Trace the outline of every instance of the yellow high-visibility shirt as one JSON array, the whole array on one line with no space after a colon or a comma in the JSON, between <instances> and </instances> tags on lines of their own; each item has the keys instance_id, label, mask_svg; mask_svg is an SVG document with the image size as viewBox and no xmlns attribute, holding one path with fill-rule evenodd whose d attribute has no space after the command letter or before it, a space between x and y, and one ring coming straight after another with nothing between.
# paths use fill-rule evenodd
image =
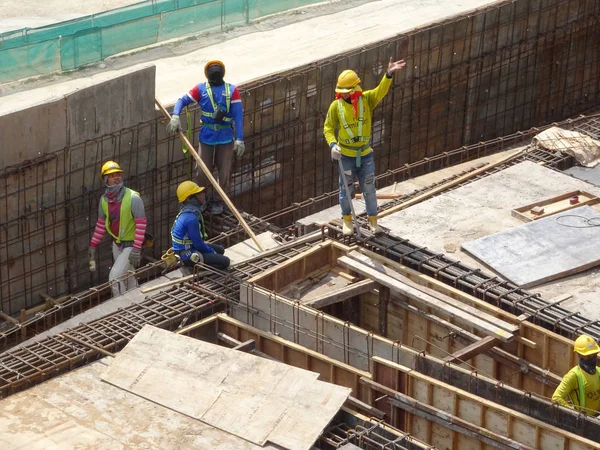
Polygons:
<instances>
[{"instance_id":1,"label":"yellow high-visibility shirt","mask_svg":"<svg viewBox=\"0 0 600 450\"><path fill-rule=\"evenodd\" d=\"M577 374L577 370L580 370L583 376L586 396L585 403L585 412L591 415L597 414L600 409L600 375L597 373L592 375L582 370L576 365L563 378L560 384L556 389L552 397L552 401L573 409L573 405L569 404L567 400L570 398L577 410L581 404L579 398L579 387Z\"/></svg>"},{"instance_id":2,"label":"yellow high-visibility shirt","mask_svg":"<svg viewBox=\"0 0 600 450\"><path fill-rule=\"evenodd\" d=\"M354 116L353 108L352 104L340 99L332 102L328 110L328 113L324 125L324 134L326 141L329 146L336 141L341 146L341 154L352 157L356 157L357 150L365 146L365 139L363 142L343 143L351 138L350 137L340 121L338 102L341 102L344 116L349 127L356 137L358 133L358 117ZM383 78L377 88L363 92L362 96L363 100L363 115L362 138L366 138L367 145L371 136L372 112L375 107L385 96L388 92L391 85L392 79L384 75ZM361 152L361 157L371 153L372 150L368 144ZM336 127L338 130L338 136L336 137L335 133Z\"/></svg>"}]
</instances>

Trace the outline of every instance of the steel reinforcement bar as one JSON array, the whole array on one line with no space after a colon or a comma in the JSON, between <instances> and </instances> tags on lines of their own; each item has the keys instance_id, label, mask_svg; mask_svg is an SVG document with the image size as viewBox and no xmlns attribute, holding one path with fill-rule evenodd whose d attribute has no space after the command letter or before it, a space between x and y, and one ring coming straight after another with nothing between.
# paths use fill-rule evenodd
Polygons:
<instances>
[{"instance_id":1,"label":"steel reinforcement bar","mask_svg":"<svg viewBox=\"0 0 600 450\"><path fill-rule=\"evenodd\" d=\"M441 253L436 253L424 247L419 246L405 239L385 234L373 236L369 232L367 226L363 225L363 235L368 237L362 241L342 235L341 224L335 223L323 227L323 234L330 238L346 244L357 244L388 258L428 275L497 306L516 315L527 314L530 321L572 339L576 338L578 334L585 333L600 340L600 321L590 320L577 313L551 303L541 297L541 294L534 294L507 281L486 273L479 269L474 269Z\"/></svg>"},{"instance_id":2,"label":"steel reinforcement bar","mask_svg":"<svg viewBox=\"0 0 600 450\"><path fill-rule=\"evenodd\" d=\"M148 297L145 301L119 309L114 313L89 323L79 325L57 334L0 354L0 399L121 349L146 324L173 330L226 308L228 303L239 301L239 285L241 280L250 278L307 250L319 236L313 236L277 248L238 264L226 273L206 269L198 272L194 278ZM211 271L209 278L204 276Z\"/></svg>"}]
</instances>

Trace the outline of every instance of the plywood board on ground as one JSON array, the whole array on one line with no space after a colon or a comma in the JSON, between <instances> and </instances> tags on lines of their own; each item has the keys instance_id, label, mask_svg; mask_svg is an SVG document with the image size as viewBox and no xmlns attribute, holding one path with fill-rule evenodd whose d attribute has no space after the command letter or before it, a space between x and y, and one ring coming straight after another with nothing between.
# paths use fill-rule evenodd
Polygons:
<instances>
[{"instance_id":1,"label":"plywood board on ground","mask_svg":"<svg viewBox=\"0 0 600 450\"><path fill-rule=\"evenodd\" d=\"M526 222L537 220L562 212L584 206L597 204L600 200L597 196L581 190L576 190L554 197L550 198L517 208L512 210L512 215L517 218ZM576 198L576 203L571 203L571 199ZM534 212L537 208L538 213Z\"/></svg>"},{"instance_id":2,"label":"plywood board on ground","mask_svg":"<svg viewBox=\"0 0 600 450\"><path fill-rule=\"evenodd\" d=\"M462 244L463 249L490 267L505 278L522 287L528 288L552 280L577 273L600 264L600 226L593 226L600 224L600 213L587 205L573 210L561 213Z\"/></svg>"},{"instance_id":3,"label":"plywood board on ground","mask_svg":"<svg viewBox=\"0 0 600 450\"><path fill-rule=\"evenodd\" d=\"M318 381L318 374L183 336L146 325L115 359L111 366L101 378L107 382L152 401L259 445L270 442L288 449L309 449L349 396L350 389Z\"/></svg>"}]
</instances>

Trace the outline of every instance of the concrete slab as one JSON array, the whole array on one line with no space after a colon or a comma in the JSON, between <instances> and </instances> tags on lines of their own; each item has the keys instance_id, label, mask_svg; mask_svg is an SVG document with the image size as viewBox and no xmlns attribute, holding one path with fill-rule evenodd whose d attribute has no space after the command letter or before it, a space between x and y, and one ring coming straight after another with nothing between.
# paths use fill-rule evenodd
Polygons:
<instances>
[{"instance_id":1,"label":"concrete slab","mask_svg":"<svg viewBox=\"0 0 600 450\"><path fill-rule=\"evenodd\" d=\"M570 175L581 180L589 182L597 186L600 186L600 164L597 167L591 168L579 166L575 166L571 168L566 170L565 173Z\"/></svg>"},{"instance_id":2,"label":"concrete slab","mask_svg":"<svg viewBox=\"0 0 600 450\"><path fill-rule=\"evenodd\" d=\"M485 164L499 160L516 150L511 149L471 161L459 164L402 182L397 184L394 192L408 195L418 190L442 181L462 172L470 170ZM341 217L341 213L339 205L337 205L303 218L297 221L296 223L302 235L314 230L319 226ZM366 213L366 208L363 200L353 200L354 207L357 214L362 214ZM392 185L377 190L378 193L391 193L394 189ZM378 206L384 205L392 200L378 200Z\"/></svg>"},{"instance_id":3,"label":"concrete slab","mask_svg":"<svg viewBox=\"0 0 600 450\"><path fill-rule=\"evenodd\" d=\"M528 288L568 275L577 273L600 264L600 213L588 206L582 207L560 213L472 241L462 244L462 249L483 262L505 278L522 287Z\"/></svg>"},{"instance_id":4,"label":"concrete slab","mask_svg":"<svg viewBox=\"0 0 600 450\"><path fill-rule=\"evenodd\" d=\"M523 224L520 220L511 216L511 209L574 190L584 190L596 195L600 195L600 188L591 184L531 162L524 162L500 172L423 202L407 209L381 219L382 225L391 230L391 234L404 238L461 261L470 266L491 273L487 267L459 248L463 243ZM597 307L597 292L600 288L600 277L594 268L580 274L536 287L533 291L539 292L547 299L567 293L573 294L573 298L561 304L572 310L576 310L591 319L600 319L600 312Z\"/></svg>"},{"instance_id":5,"label":"concrete slab","mask_svg":"<svg viewBox=\"0 0 600 450\"><path fill-rule=\"evenodd\" d=\"M224 254L229 257L232 264L238 263L244 260L257 255L261 252L251 238L249 238L244 241L227 248ZM264 250L272 249L282 244L273 238L273 232L264 232L256 236L257 239L264 248Z\"/></svg>"}]
</instances>

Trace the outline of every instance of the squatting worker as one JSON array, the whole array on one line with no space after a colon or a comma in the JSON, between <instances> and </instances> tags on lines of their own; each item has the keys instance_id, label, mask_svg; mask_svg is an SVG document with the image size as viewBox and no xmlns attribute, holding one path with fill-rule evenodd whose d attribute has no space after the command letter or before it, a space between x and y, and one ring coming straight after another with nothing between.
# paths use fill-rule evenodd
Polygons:
<instances>
[{"instance_id":1,"label":"squatting worker","mask_svg":"<svg viewBox=\"0 0 600 450\"><path fill-rule=\"evenodd\" d=\"M375 167L373 159L373 151L370 145L372 121L372 113L377 104L385 97L391 85L393 73L406 65L403 59L395 62L390 58L386 73L377 88L363 92L360 86L360 80L356 72L349 70L343 71L338 77L336 89L336 98L330 105L324 126L324 135L331 151L331 158L336 161L341 159L347 182L353 196L354 177L357 176L365 201L371 232L378 233L382 231L377 222L377 205L375 183ZM352 236L353 230L350 200L347 198L343 183L342 173L339 177L340 192L339 197L343 220L343 234ZM337 138L334 132L338 129Z\"/></svg>"},{"instance_id":2,"label":"squatting worker","mask_svg":"<svg viewBox=\"0 0 600 450\"><path fill-rule=\"evenodd\" d=\"M147 223L143 201L138 192L123 186L123 170L115 161L108 161L101 167L101 176L106 187L105 192L100 199L98 211L98 216L95 228L88 251L90 270L95 270L96 250L106 231L112 238L113 265L109 273L109 282L119 278L140 264L142 247L144 240ZM125 280L118 283L113 283L111 287L113 297L137 286L137 280L132 275Z\"/></svg>"},{"instance_id":3,"label":"squatting worker","mask_svg":"<svg viewBox=\"0 0 600 450\"><path fill-rule=\"evenodd\" d=\"M223 246L204 242L207 236L202 215L202 206L205 201L205 195L204 188L191 181L184 181L177 187L177 197L180 203L180 211L176 218L171 230L172 248L174 253L178 254L185 265L192 266L198 263L203 263L220 270L226 270L230 264L229 258L225 255Z\"/></svg>"},{"instance_id":4,"label":"squatting worker","mask_svg":"<svg viewBox=\"0 0 600 450\"><path fill-rule=\"evenodd\" d=\"M600 348L593 338L587 335L580 335L574 343L574 350L579 356L578 365L573 368L563 377L562 381L555 391L552 397L552 401L558 403L563 406L573 408L591 415L597 415L600 409L600 370L597 366L597 358Z\"/></svg>"},{"instance_id":5,"label":"squatting worker","mask_svg":"<svg viewBox=\"0 0 600 450\"><path fill-rule=\"evenodd\" d=\"M245 148L243 133L243 114L241 97L237 87L224 81L225 69L223 62L216 60L211 60L205 66L203 70L208 81L198 84L176 102L171 120L167 126L168 132L177 132L180 128L180 120L179 115L185 107L195 102L199 104L201 111L201 129L199 135L199 153L202 160L210 171L217 167L219 184L226 194L229 190L234 151L239 159L243 155ZM214 197L209 203L209 211L213 214L220 214L224 208L223 200L215 193ZM199 186L208 186L208 179L199 167L196 180Z\"/></svg>"}]
</instances>

